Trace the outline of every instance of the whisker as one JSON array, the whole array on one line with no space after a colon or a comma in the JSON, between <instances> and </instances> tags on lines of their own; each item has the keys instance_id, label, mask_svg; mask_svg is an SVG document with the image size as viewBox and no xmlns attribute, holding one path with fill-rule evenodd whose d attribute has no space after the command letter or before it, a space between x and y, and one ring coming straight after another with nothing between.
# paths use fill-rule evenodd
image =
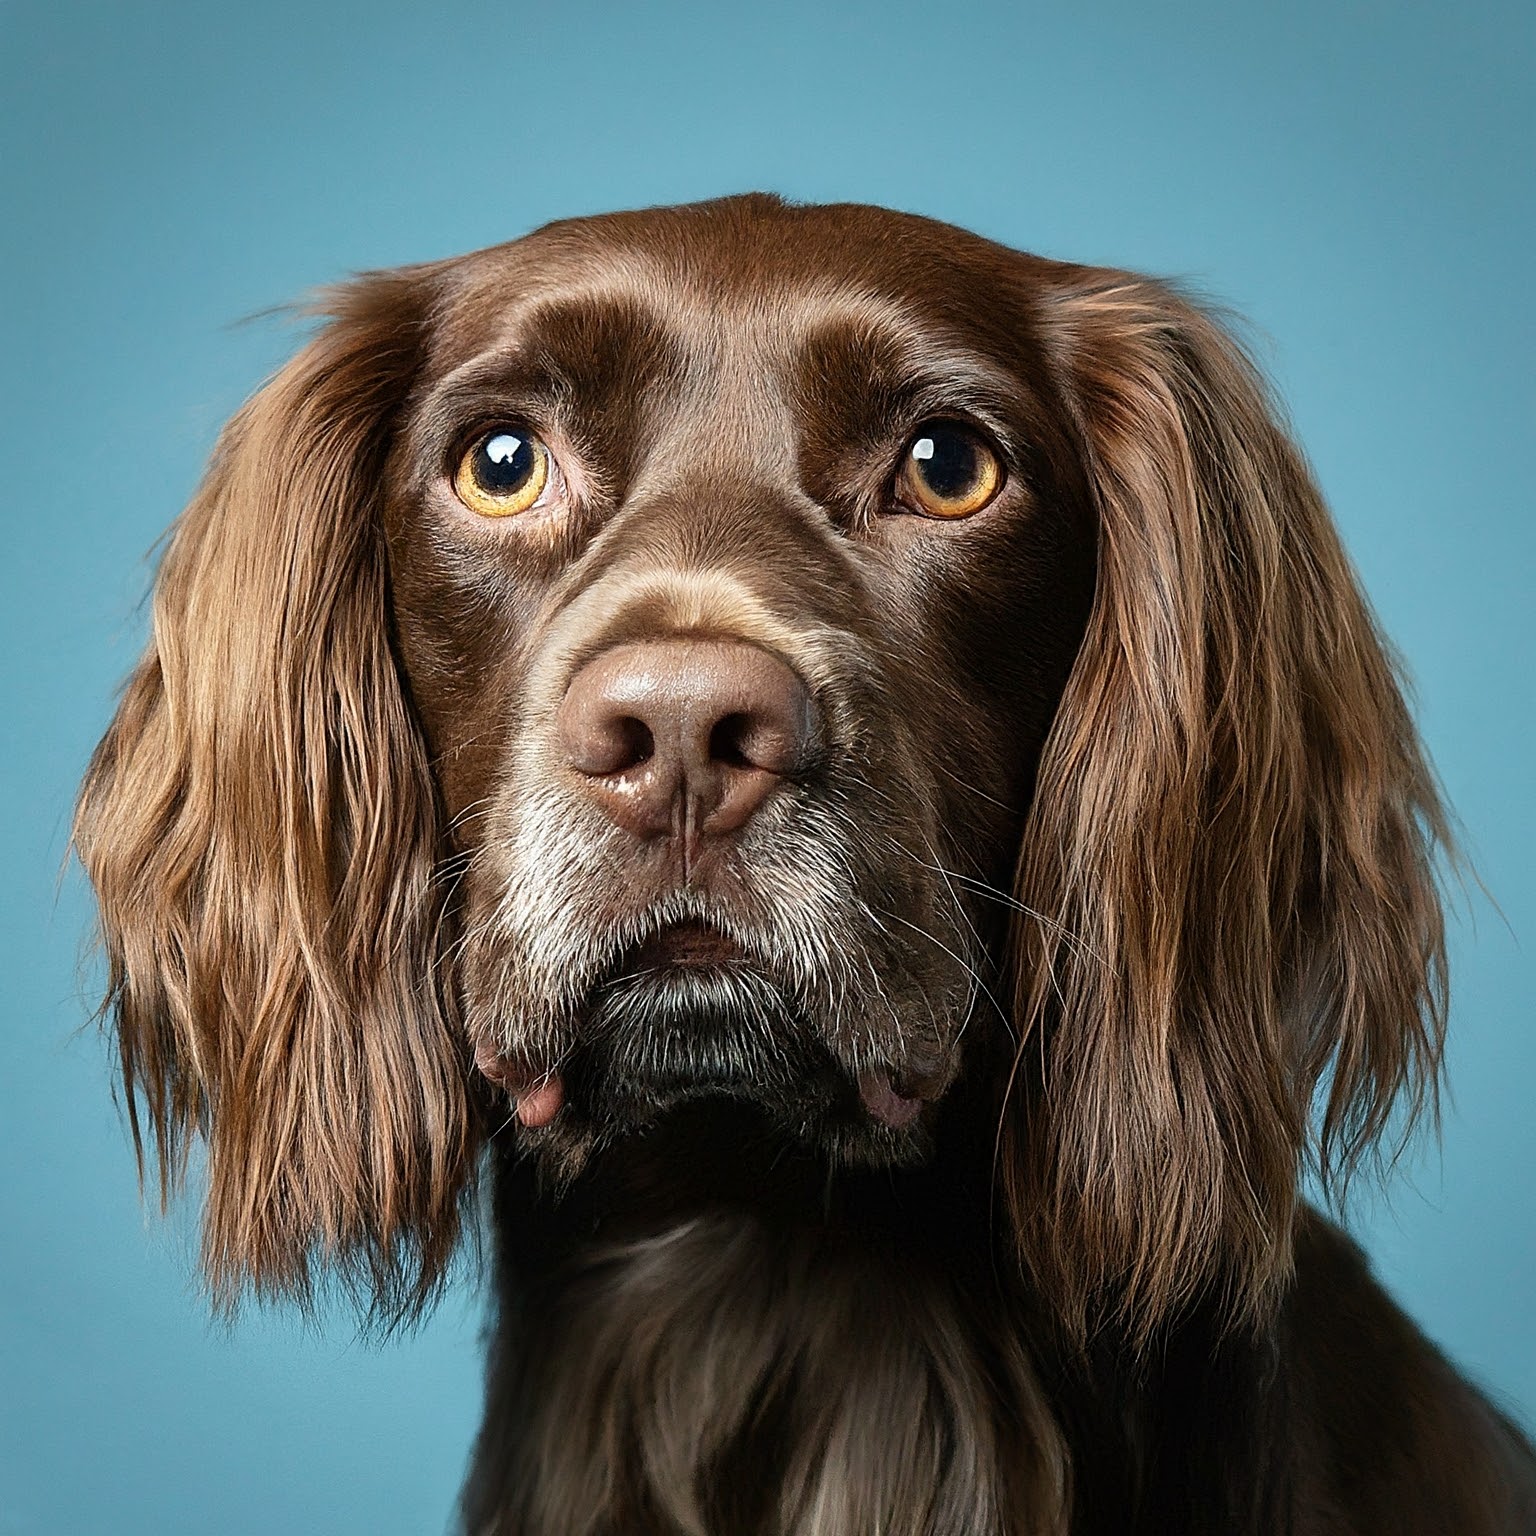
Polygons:
<instances>
[{"instance_id":1,"label":"whisker","mask_svg":"<svg viewBox=\"0 0 1536 1536\"><path fill-rule=\"evenodd\" d=\"M940 863L924 860L893 837L891 841L893 847L921 866L939 874L947 880L957 881L968 890L1028 917L1057 935L1078 953L1092 959L1103 967L1108 965L1102 956L1077 933L1058 920L988 882L947 868Z\"/></svg>"},{"instance_id":2,"label":"whisker","mask_svg":"<svg viewBox=\"0 0 1536 1536\"><path fill-rule=\"evenodd\" d=\"M447 824L443 830L446 835L452 833L472 817L479 814L494 804L494 796L483 796L462 808Z\"/></svg>"},{"instance_id":3,"label":"whisker","mask_svg":"<svg viewBox=\"0 0 1536 1536\"><path fill-rule=\"evenodd\" d=\"M886 915L917 933L951 956L966 972L990 1003L1011 1038L1017 1043L1017 1037L1013 1023L979 973L969 961L925 929L894 912L887 910Z\"/></svg>"},{"instance_id":4,"label":"whisker","mask_svg":"<svg viewBox=\"0 0 1536 1536\"><path fill-rule=\"evenodd\" d=\"M968 781L941 762L935 760L934 765L950 779L971 794L1011 813L1017 811L1015 807L1001 800Z\"/></svg>"}]
</instances>

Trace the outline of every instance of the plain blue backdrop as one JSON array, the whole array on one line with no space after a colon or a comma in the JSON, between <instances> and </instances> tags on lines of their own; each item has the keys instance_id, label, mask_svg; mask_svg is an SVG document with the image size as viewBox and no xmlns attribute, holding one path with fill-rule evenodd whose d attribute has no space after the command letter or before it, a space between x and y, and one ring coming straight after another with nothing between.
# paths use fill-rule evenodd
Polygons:
<instances>
[{"instance_id":1,"label":"plain blue backdrop","mask_svg":"<svg viewBox=\"0 0 1536 1536\"><path fill-rule=\"evenodd\" d=\"M1189 276L1249 316L1368 588L1416 681L1419 715L1488 893L1471 893L1455 931L1452 1089L1442 1145L1352 1216L1394 1292L1469 1371L1529 1423L1536 1412L1536 1101L1532 581L1536 571L1531 492L1536 7L1517 5L1238 5L626 4L80 4L0 2L0 239L3 243L4 820L0 1096L0 1534L435 1533L447 1518L477 1416L480 1292L467 1277L419 1335L376 1347L339 1311L309 1330L289 1315L247 1312L232 1329L210 1323L193 1274L194 1210L162 1220L140 1206L103 1040L82 1025L95 977L78 953L91 913L77 874L59 880L73 787L143 637L150 548L192 489L221 420L296 344L281 320L234 323L356 269L442 256L509 238L554 217L765 187L801 199L859 199L921 211L1051 255Z\"/></svg>"}]
</instances>

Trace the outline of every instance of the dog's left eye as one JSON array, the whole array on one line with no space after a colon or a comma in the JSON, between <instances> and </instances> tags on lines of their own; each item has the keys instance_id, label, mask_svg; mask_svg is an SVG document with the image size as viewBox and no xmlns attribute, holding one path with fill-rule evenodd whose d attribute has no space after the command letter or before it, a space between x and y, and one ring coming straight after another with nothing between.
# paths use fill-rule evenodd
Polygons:
<instances>
[{"instance_id":1,"label":"dog's left eye","mask_svg":"<svg viewBox=\"0 0 1536 1536\"><path fill-rule=\"evenodd\" d=\"M909 442L896 480L897 499L910 510L934 518L962 518L981 510L994 499L1003 482L1003 468L998 457L977 432L958 423L932 422L923 425Z\"/></svg>"},{"instance_id":2,"label":"dog's left eye","mask_svg":"<svg viewBox=\"0 0 1536 1536\"><path fill-rule=\"evenodd\" d=\"M484 435L463 456L454 477L454 490L466 507L484 517L507 517L533 508L549 479L551 463L550 451L539 439L520 429L501 428Z\"/></svg>"}]
</instances>

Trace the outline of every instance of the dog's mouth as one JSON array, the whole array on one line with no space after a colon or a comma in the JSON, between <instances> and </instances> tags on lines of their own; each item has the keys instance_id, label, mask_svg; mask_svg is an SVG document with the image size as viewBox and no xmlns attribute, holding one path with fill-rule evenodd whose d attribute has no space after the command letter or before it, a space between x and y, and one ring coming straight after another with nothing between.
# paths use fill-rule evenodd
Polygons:
<instances>
[{"instance_id":1,"label":"dog's mouth","mask_svg":"<svg viewBox=\"0 0 1536 1536\"><path fill-rule=\"evenodd\" d=\"M610 971L610 976L634 975L648 972L659 973L669 970L722 966L746 966L750 960L739 943L718 928L702 920L694 919L669 924L624 955Z\"/></svg>"},{"instance_id":2,"label":"dog's mouth","mask_svg":"<svg viewBox=\"0 0 1536 1536\"><path fill-rule=\"evenodd\" d=\"M787 989L761 960L726 932L700 919L670 923L623 951L593 984L580 1011L573 1044L556 1064L540 1064L483 1041L476 1048L476 1066L513 1102L516 1118L533 1132L574 1116L613 1132L641 1129L680 1103L719 1096L750 1102L801 1135L830 1122L860 1119L891 1132L904 1132L918 1120L926 1100L921 1088L907 1083L894 1067L870 1064L854 1071L830 1049Z\"/></svg>"}]
</instances>

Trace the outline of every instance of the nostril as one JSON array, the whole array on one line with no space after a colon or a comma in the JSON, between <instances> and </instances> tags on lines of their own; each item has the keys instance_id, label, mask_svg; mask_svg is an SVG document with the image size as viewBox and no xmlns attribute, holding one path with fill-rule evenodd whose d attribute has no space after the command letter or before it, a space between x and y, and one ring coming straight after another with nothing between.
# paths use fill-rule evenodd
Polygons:
<instances>
[{"instance_id":1,"label":"nostril","mask_svg":"<svg viewBox=\"0 0 1536 1536\"><path fill-rule=\"evenodd\" d=\"M746 712L735 712L724 716L714 725L709 734L708 749L710 760L732 768L752 768L758 766L751 754L749 744L752 727L751 717Z\"/></svg>"},{"instance_id":2,"label":"nostril","mask_svg":"<svg viewBox=\"0 0 1536 1536\"><path fill-rule=\"evenodd\" d=\"M656 755L656 742L651 727L638 716L617 710L590 707L590 701L578 701L562 715L561 739L569 766L588 778L601 779L631 771L651 761Z\"/></svg>"},{"instance_id":3,"label":"nostril","mask_svg":"<svg viewBox=\"0 0 1536 1536\"><path fill-rule=\"evenodd\" d=\"M615 764L606 771L611 773L625 771L642 765L654 758L656 747L652 729L642 720L633 716L624 716L612 722L612 751L610 755Z\"/></svg>"},{"instance_id":4,"label":"nostril","mask_svg":"<svg viewBox=\"0 0 1536 1536\"><path fill-rule=\"evenodd\" d=\"M745 707L722 713L710 727L707 739L708 760L715 766L738 770L761 770L778 777L795 776L815 735L809 696L794 676L781 666L777 674L769 673L759 679L747 678L747 687L737 689L757 694Z\"/></svg>"}]
</instances>

